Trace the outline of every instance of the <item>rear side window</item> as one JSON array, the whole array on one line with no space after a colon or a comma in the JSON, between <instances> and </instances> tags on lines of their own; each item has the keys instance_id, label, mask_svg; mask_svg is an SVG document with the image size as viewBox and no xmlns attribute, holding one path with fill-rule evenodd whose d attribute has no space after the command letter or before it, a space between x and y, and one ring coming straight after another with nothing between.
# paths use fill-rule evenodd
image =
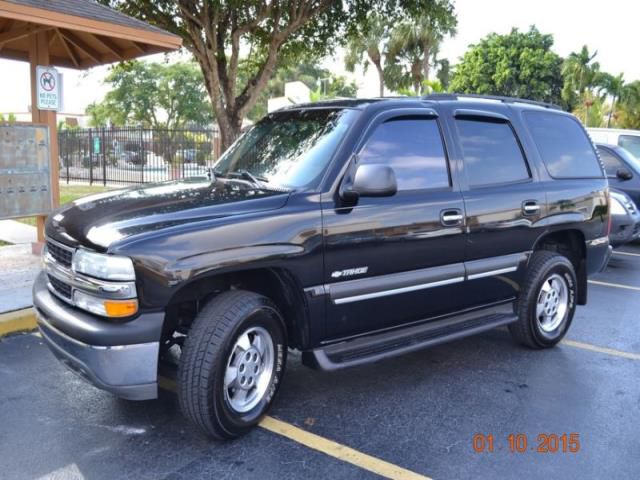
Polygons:
<instances>
[{"instance_id":1,"label":"rear side window","mask_svg":"<svg viewBox=\"0 0 640 480\"><path fill-rule=\"evenodd\" d=\"M470 187L476 187L524 181L530 178L530 174L520 146L511 127L508 123L488 121L469 120L457 119L456 123L463 153L466 174Z\"/></svg>"},{"instance_id":2,"label":"rear side window","mask_svg":"<svg viewBox=\"0 0 640 480\"><path fill-rule=\"evenodd\" d=\"M436 119L406 117L391 120L377 126L359 153L359 163L364 164L382 164L392 167L396 176L399 191L406 190L445 188L450 184L446 157L442 140Z\"/></svg>"},{"instance_id":3,"label":"rear side window","mask_svg":"<svg viewBox=\"0 0 640 480\"><path fill-rule=\"evenodd\" d=\"M550 175L555 178L603 178L603 172L590 140L576 119L569 116L545 112L532 112L524 113L525 122L530 132Z\"/></svg>"}]
</instances>

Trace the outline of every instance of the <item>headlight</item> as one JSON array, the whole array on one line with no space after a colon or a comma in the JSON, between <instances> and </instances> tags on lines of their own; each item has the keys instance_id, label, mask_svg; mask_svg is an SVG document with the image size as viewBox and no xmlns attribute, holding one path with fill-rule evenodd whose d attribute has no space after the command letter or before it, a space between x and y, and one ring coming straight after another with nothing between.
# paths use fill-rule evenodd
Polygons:
<instances>
[{"instance_id":1,"label":"headlight","mask_svg":"<svg viewBox=\"0 0 640 480\"><path fill-rule=\"evenodd\" d=\"M106 280L127 281L135 281L135 274L133 264L130 258L126 257L94 253L78 248L73 257L72 267L75 272L82 273L94 277Z\"/></svg>"},{"instance_id":2,"label":"headlight","mask_svg":"<svg viewBox=\"0 0 640 480\"><path fill-rule=\"evenodd\" d=\"M610 198L611 202L611 214L614 215L627 215L627 212L622 203L620 200L612 195Z\"/></svg>"}]
</instances>

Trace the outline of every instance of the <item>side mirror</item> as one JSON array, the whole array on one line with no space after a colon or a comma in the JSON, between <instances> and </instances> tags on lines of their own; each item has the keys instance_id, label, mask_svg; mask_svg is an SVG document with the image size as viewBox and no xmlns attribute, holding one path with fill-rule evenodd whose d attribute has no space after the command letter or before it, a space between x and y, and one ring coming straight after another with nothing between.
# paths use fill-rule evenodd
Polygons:
<instances>
[{"instance_id":1,"label":"side mirror","mask_svg":"<svg viewBox=\"0 0 640 480\"><path fill-rule=\"evenodd\" d=\"M617 178L624 181L632 179L633 177L632 173L628 169L623 167L624 168L619 168L616 173Z\"/></svg>"},{"instance_id":2,"label":"side mirror","mask_svg":"<svg viewBox=\"0 0 640 480\"><path fill-rule=\"evenodd\" d=\"M351 201L357 200L358 197L386 197L395 195L397 192L397 183L394 171L391 167L378 164L366 164L358 166L356 171L352 185L348 186L342 193L342 198Z\"/></svg>"}]
</instances>

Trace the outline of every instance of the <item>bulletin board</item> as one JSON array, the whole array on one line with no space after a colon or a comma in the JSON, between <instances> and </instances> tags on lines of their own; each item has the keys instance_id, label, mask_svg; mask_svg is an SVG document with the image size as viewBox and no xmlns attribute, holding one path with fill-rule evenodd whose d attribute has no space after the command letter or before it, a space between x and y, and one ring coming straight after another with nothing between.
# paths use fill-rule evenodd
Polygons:
<instances>
[{"instance_id":1,"label":"bulletin board","mask_svg":"<svg viewBox=\"0 0 640 480\"><path fill-rule=\"evenodd\" d=\"M52 197L50 163L50 135L48 126L38 124L16 123L0 123L0 219L41 215L46 215L52 211Z\"/></svg>"}]
</instances>

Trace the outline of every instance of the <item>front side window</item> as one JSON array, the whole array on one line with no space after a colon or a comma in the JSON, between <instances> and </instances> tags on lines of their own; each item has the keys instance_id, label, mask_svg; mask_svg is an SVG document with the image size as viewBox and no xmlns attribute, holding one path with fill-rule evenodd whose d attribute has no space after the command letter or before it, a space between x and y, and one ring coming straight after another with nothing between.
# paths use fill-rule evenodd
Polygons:
<instances>
[{"instance_id":1,"label":"front side window","mask_svg":"<svg viewBox=\"0 0 640 480\"><path fill-rule=\"evenodd\" d=\"M447 188L450 184L448 168L443 144L438 125L435 119L415 117L405 117L389 120L377 126L359 153L359 164L383 164L392 167L396 176L398 191L407 190Z\"/></svg>"},{"instance_id":2,"label":"front side window","mask_svg":"<svg viewBox=\"0 0 640 480\"><path fill-rule=\"evenodd\" d=\"M456 123L463 152L465 169L470 188L523 181L530 179L530 173L521 149L510 125L504 122L458 119Z\"/></svg>"},{"instance_id":3,"label":"front side window","mask_svg":"<svg viewBox=\"0 0 640 480\"><path fill-rule=\"evenodd\" d=\"M640 136L620 135L618 142L619 146L623 147L638 159L640 159Z\"/></svg>"},{"instance_id":4,"label":"front side window","mask_svg":"<svg viewBox=\"0 0 640 480\"><path fill-rule=\"evenodd\" d=\"M607 176L612 177L616 177L618 169L624 168L624 165L614 154L603 148L598 148L599 154L606 171Z\"/></svg>"},{"instance_id":5,"label":"front side window","mask_svg":"<svg viewBox=\"0 0 640 480\"><path fill-rule=\"evenodd\" d=\"M556 113L531 111L524 114L525 122L531 134L544 163L551 176L557 178L603 178L603 173L591 142L584 130L574 117Z\"/></svg>"},{"instance_id":6,"label":"front side window","mask_svg":"<svg viewBox=\"0 0 640 480\"><path fill-rule=\"evenodd\" d=\"M274 186L294 189L313 185L317 183L343 138L358 114L356 110L342 109L312 109L277 112L266 117L245 134L223 154L214 169L215 174L223 177L246 172L264 182L266 186Z\"/></svg>"}]
</instances>

